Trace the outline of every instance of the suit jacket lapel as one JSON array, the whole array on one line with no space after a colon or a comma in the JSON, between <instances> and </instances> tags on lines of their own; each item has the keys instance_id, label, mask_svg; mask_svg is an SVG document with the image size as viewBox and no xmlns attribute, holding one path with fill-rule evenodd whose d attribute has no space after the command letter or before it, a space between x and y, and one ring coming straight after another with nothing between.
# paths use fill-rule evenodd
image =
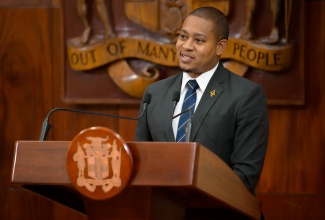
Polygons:
<instances>
[{"instance_id":1,"label":"suit jacket lapel","mask_svg":"<svg viewBox=\"0 0 325 220\"><path fill-rule=\"evenodd\" d=\"M173 82L169 85L166 85L169 87L166 96L165 95L166 98L163 103L164 107L162 108L164 109L162 117L163 118L163 124L167 141L172 142L176 141L175 140L175 139L172 127L172 119L174 112L174 104L172 98L173 100L173 95L175 91L180 91L181 84L182 80L182 74L178 74ZM162 116L157 115L157 117L161 117Z\"/></svg>"},{"instance_id":2,"label":"suit jacket lapel","mask_svg":"<svg viewBox=\"0 0 325 220\"><path fill-rule=\"evenodd\" d=\"M223 87L220 85L224 82L226 75L226 71L221 62L218 67L207 86L202 97L198 106L192 119L192 124L191 141L195 140L198 131L201 126L204 119L210 110L212 106L216 103L217 99L219 98L223 91Z\"/></svg>"}]
</instances>

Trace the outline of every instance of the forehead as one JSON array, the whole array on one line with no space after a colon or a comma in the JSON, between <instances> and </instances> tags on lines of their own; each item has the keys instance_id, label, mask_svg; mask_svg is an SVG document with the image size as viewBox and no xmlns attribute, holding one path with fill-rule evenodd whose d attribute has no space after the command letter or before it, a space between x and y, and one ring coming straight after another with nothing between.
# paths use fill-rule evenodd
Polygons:
<instances>
[{"instance_id":1,"label":"forehead","mask_svg":"<svg viewBox=\"0 0 325 220\"><path fill-rule=\"evenodd\" d=\"M203 19L203 18L191 15L184 20L181 30L186 32L190 34L196 34L208 36L210 35L214 35L214 26L212 21L210 20Z\"/></svg>"}]
</instances>

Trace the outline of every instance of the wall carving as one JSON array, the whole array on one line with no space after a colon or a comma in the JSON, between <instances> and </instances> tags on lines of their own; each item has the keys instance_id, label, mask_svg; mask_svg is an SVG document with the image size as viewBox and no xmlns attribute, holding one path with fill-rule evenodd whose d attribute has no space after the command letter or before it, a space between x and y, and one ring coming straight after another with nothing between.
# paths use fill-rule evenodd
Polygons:
<instances>
[{"instance_id":1,"label":"wall carving","mask_svg":"<svg viewBox=\"0 0 325 220\"><path fill-rule=\"evenodd\" d=\"M241 1L237 0L204 1L196 0L132 0L118 1L107 1L65 1L64 17L66 48L66 65L64 75L64 98L66 102L75 103L138 103L146 87L156 81L178 73L178 62L174 45L183 20L189 12L197 7L208 5L219 8L228 16L230 24L230 35L228 47L222 58L225 66L236 73L262 85L267 93L269 104L284 105L297 105L304 104L304 79L303 54L304 27L301 26L304 15L303 10L304 4L302 0L292 6L291 0L268 0L261 2L254 0Z\"/></svg>"}]
</instances>

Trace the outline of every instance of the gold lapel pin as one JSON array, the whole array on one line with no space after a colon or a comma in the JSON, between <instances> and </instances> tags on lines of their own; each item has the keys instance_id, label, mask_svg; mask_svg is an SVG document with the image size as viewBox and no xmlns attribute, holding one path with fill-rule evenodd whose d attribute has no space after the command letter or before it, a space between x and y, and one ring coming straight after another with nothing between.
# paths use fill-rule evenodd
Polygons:
<instances>
[{"instance_id":1,"label":"gold lapel pin","mask_svg":"<svg viewBox=\"0 0 325 220\"><path fill-rule=\"evenodd\" d=\"M212 90L211 92L210 90L210 96L212 97L216 95L216 90Z\"/></svg>"}]
</instances>

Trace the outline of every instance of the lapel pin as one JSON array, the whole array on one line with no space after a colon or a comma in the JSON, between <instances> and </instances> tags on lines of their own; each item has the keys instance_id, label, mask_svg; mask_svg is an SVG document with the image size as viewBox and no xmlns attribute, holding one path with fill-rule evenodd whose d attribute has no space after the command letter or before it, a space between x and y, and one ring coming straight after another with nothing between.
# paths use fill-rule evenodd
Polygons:
<instances>
[{"instance_id":1,"label":"lapel pin","mask_svg":"<svg viewBox=\"0 0 325 220\"><path fill-rule=\"evenodd\" d=\"M210 96L212 97L216 95L216 90L212 90L211 92L210 90Z\"/></svg>"}]
</instances>

